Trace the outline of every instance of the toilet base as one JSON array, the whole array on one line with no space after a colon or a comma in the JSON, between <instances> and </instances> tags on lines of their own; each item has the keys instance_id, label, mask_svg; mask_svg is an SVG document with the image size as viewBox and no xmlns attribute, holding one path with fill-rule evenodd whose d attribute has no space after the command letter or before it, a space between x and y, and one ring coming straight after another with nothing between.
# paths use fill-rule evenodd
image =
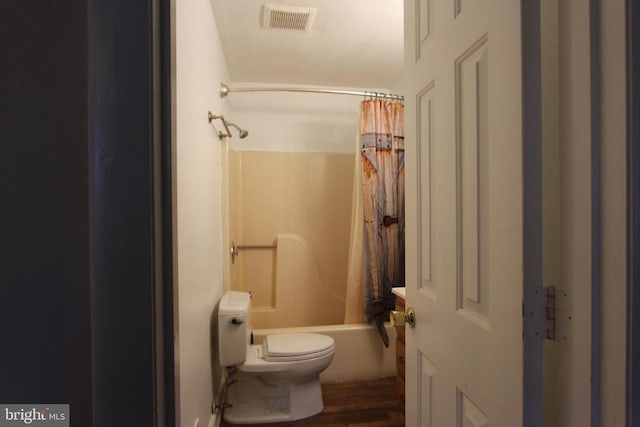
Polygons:
<instances>
[{"instance_id":1,"label":"toilet base","mask_svg":"<svg viewBox=\"0 0 640 427\"><path fill-rule=\"evenodd\" d=\"M317 376L292 382L274 381L265 376L239 373L237 382L229 388L227 400L231 406L225 409L223 416L225 421L234 424L253 424L292 421L309 417L323 411L323 403L320 384Z\"/></svg>"}]
</instances>

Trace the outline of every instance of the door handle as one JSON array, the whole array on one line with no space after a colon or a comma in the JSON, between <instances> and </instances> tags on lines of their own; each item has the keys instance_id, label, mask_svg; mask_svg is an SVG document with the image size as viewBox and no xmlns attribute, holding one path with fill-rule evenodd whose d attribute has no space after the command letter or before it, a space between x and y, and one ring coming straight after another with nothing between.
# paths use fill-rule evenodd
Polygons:
<instances>
[{"instance_id":1,"label":"door handle","mask_svg":"<svg viewBox=\"0 0 640 427\"><path fill-rule=\"evenodd\" d=\"M411 307L406 308L406 313L399 311L390 311L390 320L391 326L403 326L406 322L411 328L415 327L415 310Z\"/></svg>"}]
</instances>

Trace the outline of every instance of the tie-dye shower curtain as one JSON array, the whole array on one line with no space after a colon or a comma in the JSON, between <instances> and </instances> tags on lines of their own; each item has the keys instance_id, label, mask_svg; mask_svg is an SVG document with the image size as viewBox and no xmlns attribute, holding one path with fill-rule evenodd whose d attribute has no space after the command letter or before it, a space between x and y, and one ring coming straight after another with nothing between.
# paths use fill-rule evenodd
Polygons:
<instances>
[{"instance_id":1,"label":"tie-dye shower curtain","mask_svg":"<svg viewBox=\"0 0 640 427\"><path fill-rule=\"evenodd\" d=\"M405 228L404 213L404 106L400 103L377 99L363 101L361 107L360 130L362 173L364 196L364 254L363 281L365 304L365 321L375 323L384 343L388 347L389 341L384 324L394 306L395 299L391 291L391 287L404 286L404 232Z\"/></svg>"}]
</instances>

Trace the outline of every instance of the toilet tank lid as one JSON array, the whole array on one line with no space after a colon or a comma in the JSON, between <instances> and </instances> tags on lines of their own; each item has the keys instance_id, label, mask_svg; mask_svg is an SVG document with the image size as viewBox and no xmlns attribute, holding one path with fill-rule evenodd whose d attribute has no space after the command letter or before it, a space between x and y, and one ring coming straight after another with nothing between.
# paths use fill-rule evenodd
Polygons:
<instances>
[{"instance_id":1,"label":"toilet tank lid","mask_svg":"<svg viewBox=\"0 0 640 427\"><path fill-rule=\"evenodd\" d=\"M335 345L332 337L326 335L311 333L284 333L282 334L273 334L266 336L263 346L264 350L266 356L275 357L280 357L318 353L331 348Z\"/></svg>"},{"instance_id":2,"label":"toilet tank lid","mask_svg":"<svg viewBox=\"0 0 640 427\"><path fill-rule=\"evenodd\" d=\"M247 292L231 291L227 291L222 298L219 305L219 316L225 316L236 315L249 312L251 295Z\"/></svg>"}]
</instances>

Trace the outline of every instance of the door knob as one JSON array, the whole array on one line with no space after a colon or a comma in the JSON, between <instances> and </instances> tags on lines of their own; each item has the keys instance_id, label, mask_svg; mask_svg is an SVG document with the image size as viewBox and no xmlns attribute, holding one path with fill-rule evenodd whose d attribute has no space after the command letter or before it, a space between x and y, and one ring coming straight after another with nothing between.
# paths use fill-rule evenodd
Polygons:
<instances>
[{"instance_id":1,"label":"door knob","mask_svg":"<svg viewBox=\"0 0 640 427\"><path fill-rule=\"evenodd\" d=\"M415 327L415 312L412 307L408 307L405 313L398 311L390 311L390 320L391 326L402 326L408 323L411 328Z\"/></svg>"}]
</instances>

